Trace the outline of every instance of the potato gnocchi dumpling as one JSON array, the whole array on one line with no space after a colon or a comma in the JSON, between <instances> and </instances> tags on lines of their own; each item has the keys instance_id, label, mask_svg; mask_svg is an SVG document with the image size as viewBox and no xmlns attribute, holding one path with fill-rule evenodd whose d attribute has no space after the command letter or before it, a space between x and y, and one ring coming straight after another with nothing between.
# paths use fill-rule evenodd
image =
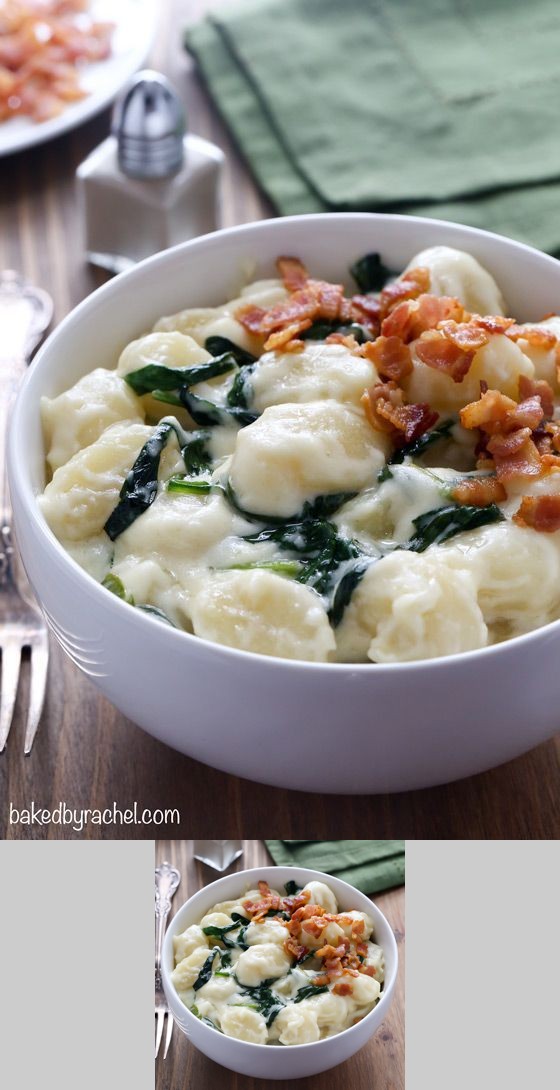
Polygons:
<instances>
[{"instance_id":1,"label":"potato gnocchi dumpling","mask_svg":"<svg viewBox=\"0 0 560 1090\"><path fill-rule=\"evenodd\" d=\"M260 881L257 889L247 891L239 900L215 905L200 921L174 937L175 966L171 978L183 1003L205 1024L227 1035L253 1043L285 1046L314 1042L341 1032L366 1016L380 1000L384 979L384 958L382 949L373 942L373 922L366 912L340 909L334 894L327 883L312 880L302 888L291 880L282 892L271 889L266 881Z\"/></svg>"},{"instance_id":2,"label":"potato gnocchi dumpling","mask_svg":"<svg viewBox=\"0 0 560 1090\"><path fill-rule=\"evenodd\" d=\"M277 258L277 275L232 288L231 299L166 315L69 389L41 401L47 483L39 502L48 524L72 558L123 602L191 635L246 652L318 663L393 664L472 651L526 632L560 618L560 314L519 323L512 315L494 278L471 253L436 245L413 255L400 276L388 270L383 254L367 253L351 264L352 289L342 268L338 284L322 280L295 255ZM282 926L275 921L247 931L248 965L271 943L282 949ZM276 1028L286 1036L315 1032L303 1006L296 1021L285 1015ZM333 944L348 936L333 920L324 931ZM313 894L324 908L326 894L318 889Z\"/></svg>"}]
</instances>

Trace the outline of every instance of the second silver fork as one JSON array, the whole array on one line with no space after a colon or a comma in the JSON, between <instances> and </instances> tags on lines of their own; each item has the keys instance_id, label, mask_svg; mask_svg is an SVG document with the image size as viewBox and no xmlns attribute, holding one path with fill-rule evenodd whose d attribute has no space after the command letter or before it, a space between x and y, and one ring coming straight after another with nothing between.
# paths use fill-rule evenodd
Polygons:
<instances>
[{"instance_id":1,"label":"second silver fork","mask_svg":"<svg viewBox=\"0 0 560 1090\"><path fill-rule=\"evenodd\" d=\"M173 1017L169 1009L163 988L161 973L161 954L166 922L171 906L171 901L180 881L180 873L167 862L163 862L155 871L155 901L156 935L155 980L155 1010L156 1024L155 1057L157 1058L163 1036L164 1024L167 1017L167 1024L163 1059L167 1056L173 1029Z\"/></svg>"}]
</instances>

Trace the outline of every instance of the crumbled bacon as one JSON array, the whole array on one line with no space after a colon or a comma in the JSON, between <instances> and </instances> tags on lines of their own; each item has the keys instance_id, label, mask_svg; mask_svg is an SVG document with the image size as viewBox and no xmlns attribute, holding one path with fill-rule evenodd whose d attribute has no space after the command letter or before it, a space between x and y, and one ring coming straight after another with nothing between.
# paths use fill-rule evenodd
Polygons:
<instances>
[{"instance_id":1,"label":"crumbled bacon","mask_svg":"<svg viewBox=\"0 0 560 1090\"><path fill-rule=\"evenodd\" d=\"M491 334L507 333L507 330L512 327L514 323L514 319L504 317L499 315L487 316L473 315L473 321L481 328Z\"/></svg>"},{"instance_id":2,"label":"crumbled bacon","mask_svg":"<svg viewBox=\"0 0 560 1090\"><path fill-rule=\"evenodd\" d=\"M541 496L529 496L523 497L521 504L513 519L518 525L530 527L541 532L555 532L560 530L560 495L543 495Z\"/></svg>"},{"instance_id":3,"label":"crumbled bacon","mask_svg":"<svg viewBox=\"0 0 560 1090\"><path fill-rule=\"evenodd\" d=\"M257 335L262 332L261 327L265 316L267 312L262 308L250 303L242 306L236 310L235 316L240 323L252 334Z\"/></svg>"},{"instance_id":4,"label":"crumbled bacon","mask_svg":"<svg viewBox=\"0 0 560 1090\"><path fill-rule=\"evenodd\" d=\"M540 397L535 395L526 399L518 404L506 395L496 390L486 390L478 401L469 404L459 411L461 423L466 429L481 428L489 435L504 434L522 427L528 427L532 430L538 426L543 419L544 413Z\"/></svg>"},{"instance_id":5,"label":"crumbled bacon","mask_svg":"<svg viewBox=\"0 0 560 1090\"><path fill-rule=\"evenodd\" d=\"M444 321L449 320L459 322L468 316L458 298L423 294L416 299L410 299L397 304L383 321L381 329L382 334L386 336L396 335L407 342L417 339L423 332L435 328Z\"/></svg>"},{"instance_id":6,"label":"crumbled bacon","mask_svg":"<svg viewBox=\"0 0 560 1090\"><path fill-rule=\"evenodd\" d=\"M380 307L380 316L382 321L396 305L406 299L415 299L420 295L429 291L431 277L428 268L418 267L407 271L401 277L384 287L379 297Z\"/></svg>"},{"instance_id":7,"label":"crumbled bacon","mask_svg":"<svg viewBox=\"0 0 560 1090\"><path fill-rule=\"evenodd\" d=\"M465 322L458 322L454 320L446 320L441 322L438 327L443 333L446 338L457 348L468 353L475 352L489 342L490 338L489 333L476 322L472 320Z\"/></svg>"},{"instance_id":8,"label":"crumbled bacon","mask_svg":"<svg viewBox=\"0 0 560 1090\"><path fill-rule=\"evenodd\" d=\"M380 336L375 341L367 342L363 347L363 355L374 363L378 372L381 377L399 382L408 375L412 373L413 367L409 348L398 336Z\"/></svg>"},{"instance_id":9,"label":"crumbled bacon","mask_svg":"<svg viewBox=\"0 0 560 1090\"><path fill-rule=\"evenodd\" d=\"M284 898L282 902L282 908L291 916L297 912L301 908L305 906L310 900L311 895L309 890L302 890L298 894Z\"/></svg>"},{"instance_id":10,"label":"crumbled bacon","mask_svg":"<svg viewBox=\"0 0 560 1090\"><path fill-rule=\"evenodd\" d=\"M376 976L376 968L372 965L367 966L365 964L360 971L364 974L372 977Z\"/></svg>"},{"instance_id":11,"label":"crumbled bacon","mask_svg":"<svg viewBox=\"0 0 560 1090\"><path fill-rule=\"evenodd\" d=\"M290 956L295 958L296 962L301 961L309 952L307 947L299 944L294 936L291 935L283 944L285 952Z\"/></svg>"},{"instance_id":12,"label":"crumbled bacon","mask_svg":"<svg viewBox=\"0 0 560 1090\"><path fill-rule=\"evenodd\" d=\"M306 267L298 257L282 256L277 259L276 264L278 271L286 289L291 292L304 288L308 279L308 273Z\"/></svg>"},{"instance_id":13,"label":"crumbled bacon","mask_svg":"<svg viewBox=\"0 0 560 1090\"><path fill-rule=\"evenodd\" d=\"M235 316L240 323L252 333L264 335L306 319L315 319L319 312L319 303L316 293L311 289L307 287L291 294L287 300L283 300L266 310L249 303L237 309Z\"/></svg>"},{"instance_id":14,"label":"crumbled bacon","mask_svg":"<svg viewBox=\"0 0 560 1090\"><path fill-rule=\"evenodd\" d=\"M545 418L551 418L554 413L554 393L548 382L544 380L533 380L522 374L519 378L519 397L521 401L534 397L539 397L540 399Z\"/></svg>"},{"instance_id":15,"label":"crumbled bacon","mask_svg":"<svg viewBox=\"0 0 560 1090\"><path fill-rule=\"evenodd\" d=\"M366 390L361 399L368 421L376 430L391 434L399 441L407 443L417 438L435 424L439 415L426 403L404 404L403 392L394 381L378 384Z\"/></svg>"},{"instance_id":16,"label":"crumbled bacon","mask_svg":"<svg viewBox=\"0 0 560 1090\"><path fill-rule=\"evenodd\" d=\"M297 335L311 326L311 319L302 319L302 320L270 334L264 345L264 351L277 351L281 349L288 350L288 346L293 349L294 343L298 349L304 343L301 341L296 341Z\"/></svg>"},{"instance_id":17,"label":"crumbled bacon","mask_svg":"<svg viewBox=\"0 0 560 1090\"><path fill-rule=\"evenodd\" d=\"M314 292L318 303L318 308L317 317L321 318L327 321L333 321L339 317L341 305L344 293L344 289L342 284L336 284L318 280L308 280L308 288Z\"/></svg>"},{"instance_id":18,"label":"crumbled bacon","mask_svg":"<svg viewBox=\"0 0 560 1090\"><path fill-rule=\"evenodd\" d=\"M513 323L506 331L506 335L511 339L515 341L522 339L528 342L532 347L547 350L555 348L557 341L557 336L550 330L528 324L521 324Z\"/></svg>"},{"instance_id":19,"label":"crumbled bacon","mask_svg":"<svg viewBox=\"0 0 560 1090\"><path fill-rule=\"evenodd\" d=\"M351 984L344 982L340 982L335 984L332 990L335 994L343 996L353 995L353 990Z\"/></svg>"},{"instance_id":20,"label":"crumbled bacon","mask_svg":"<svg viewBox=\"0 0 560 1090\"><path fill-rule=\"evenodd\" d=\"M470 367L475 354L474 350L465 351L458 347L439 330L432 330L424 332L415 343L415 351L418 358L426 365L449 376L457 383L463 380Z\"/></svg>"},{"instance_id":21,"label":"crumbled bacon","mask_svg":"<svg viewBox=\"0 0 560 1090\"><path fill-rule=\"evenodd\" d=\"M451 496L454 501L461 504L484 507L492 503L497 503L506 499L506 492L502 484L494 477L486 477L484 478L466 478L453 488Z\"/></svg>"},{"instance_id":22,"label":"crumbled bacon","mask_svg":"<svg viewBox=\"0 0 560 1090\"><path fill-rule=\"evenodd\" d=\"M536 446L531 437L530 429L524 428L507 436L494 435L489 442L489 450L491 444L495 445L491 452L493 456L498 480L506 483L518 477L524 477L539 476L542 472L542 465L540 456Z\"/></svg>"},{"instance_id":23,"label":"crumbled bacon","mask_svg":"<svg viewBox=\"0 0 560 1090\"><path fill-rule=\"evenodd\" d=\"M556 455L560 452L560 421L548 421L533 431L533 439L542 457L554 456L556 463L557 461Z\"/></svg>"},{"instance_id":24,"label":"crumbled bacon","mask_svg":"<svg viewBox=\"0 0 560 1090\"><path fill-rule=\"evenodd\" d=\"M345 335L340 332L335 331L327 336L324 343L333 343L340 344L348 348L351 352L361 354L359 351L361 347L356 339L353 335Z\"/></svg>"},{"instance_id":25,"label":"crumbled bacon","mask_svg":"<svg viewBox=\"0 0 560 1090\"><path fill-rule=\"evenodd\" d=\"M330 943L320 949L316 950L315 955L318 958L327 961L336 958L341 958L346 954L348 947L346 944L340 944L335 948Z\"/></svg>"},{"instance_id":26,"label":"crumbled bacon","mask_svg":"<svg viewBox=\"0 0 560 1090\"><path fill-rule=\"evenodd\" d=\"M269 885L265 880L260 880L258 883L258 888L263 898L270 897L271 893Z\"/></svg>"},{"instance_id":27,"label":"crumbled bacon","mask_svg":"<svg viewBox=\"0 0 560 1090\"><path fill-rule=\"evenodd\" d=\"M378 297L373 295L360 295L358 294L351 297L349 313L344 305L341 308L340 316L343 321L353 320L364 325L374 333L379 332L381 318L380 320L381 309Z\"/></svg>"}]
</instances>

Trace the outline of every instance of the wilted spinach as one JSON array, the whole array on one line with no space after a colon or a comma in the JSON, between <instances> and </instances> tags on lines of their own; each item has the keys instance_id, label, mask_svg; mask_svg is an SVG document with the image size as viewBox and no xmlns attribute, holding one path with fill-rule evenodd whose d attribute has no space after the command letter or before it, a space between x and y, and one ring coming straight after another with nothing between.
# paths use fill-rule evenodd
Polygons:
<instances>
[{"instance_id":1,"label":"wilted spinach","mask_svg":"<svg viewBox=\"0 0 560 1090\"><path fill-rule=\"evenodd\" d=\"M366 254L352 265L350 271L361 293L380 292L389 278L395 274L382 263L379 253L371 252Z\"/></svg>"},{"instance_id":2,"label":"wilted spinach","mask_svg":"<svg viewBox=\"0 0 560 1090\"><path fill-rule=\"evenodd\" d=\"M171 434L175 430L172 424L161 422L142 448L124 481L119 496L119 502L105 523L104 530L113 541L125 530L151 505L157 495L159 465L162 452Z\"/></svg>"},{"instance_id":3,"label":"wilted spinach","mask_svg":"<svg viewBox=\"0 0 560 1090\"><path fill-rule=\"evenodd\" d=\"M211 336L205 339L205 349L213 356L219 356L228 353L232 355L240 368L256 362L256 357L244 349L237 345L228 338L220 336Z\"/></svg>"},{"instance_id":4,"label":"wilted spinach","mask_svg":"<svg viewBox=\"0 0 560 1090\"><path fill-rule=\"evenodd\" d=\"M425 513L412 520L417 533L399 548L417 552L424 552L430 545L439 544L460 533L488 524L503 521L505 517L496 504L490 504L485 507L480 507L468 505L448 505Z\"/></svg>"}]
</instances>

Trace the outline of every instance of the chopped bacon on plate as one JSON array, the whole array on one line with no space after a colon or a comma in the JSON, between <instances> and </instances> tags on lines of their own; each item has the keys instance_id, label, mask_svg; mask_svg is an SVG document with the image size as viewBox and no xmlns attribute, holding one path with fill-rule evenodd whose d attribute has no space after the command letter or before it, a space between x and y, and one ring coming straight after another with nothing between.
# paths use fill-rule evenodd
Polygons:
<instances>
[{"instance_id":1,"label":"chopped bacon on plate","mask_svg":"<svg viewBox=\"0 0 560 1090\"><path fill-rule=\"evenodd\" d=\"M426 403L404 404L404 393L393 380L388 382L377 384L365 391L361 401L370 424L377 430L392 435L395 440L401 444L413 441L435 424L439 415Z\"/></svg>"},{"instance_id":2,"label":"chopped bacon on plate","mask_svg":"<svg viewBox=\"0 0 560 1090\"><path fill-rule=\"evenodd\" d=\"M560 495L543 495L541 496L529 496L523 497L521 504L513 519L518 525L529 527L541 532L555 532L560 530Z\"/></svg>"}]
</instances>

